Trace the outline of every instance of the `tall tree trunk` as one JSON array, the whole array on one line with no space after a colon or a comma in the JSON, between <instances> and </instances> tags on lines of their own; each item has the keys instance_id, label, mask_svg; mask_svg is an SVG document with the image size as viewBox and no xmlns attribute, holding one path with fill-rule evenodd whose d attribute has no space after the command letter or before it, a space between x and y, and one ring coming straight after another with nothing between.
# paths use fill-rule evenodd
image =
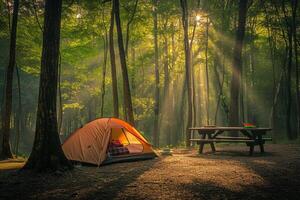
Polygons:
<instances>
[{"instance_id":1,"label":"tall tree trunk","mask_svg":"<svg viewBox=\"0 0 300 200\"><path fill-rule=\"evenodd\" d=\"M272 124L275 122L275 116L274 116L276 113L276 107L278 100L280 92L282 81L283 83L284 71L283 69L282 71L279 78L277 85L275 83L275 91L273 97L273 102L269 116L269 124L273 125L273 126L276 124ZM277 138L276 136L273 132L273 140L275 144L277 140Z\"/></svg>"},{"instance_id":2,"label":"tall tree trunk","mask_svg":"<svg viewBox=\"0 0 300 200\"><path fill-rule=\"evenodd\" d=\"M217 124L218 122L218 112L220 108L220 104L221 105L225 115L226 121L227 124L228 120L228 113L229 111L225 96L223 90L225 79L225 73L224 54L222 64L219 63L218 58L216 58L215 66L212 68L216 78L218 89L219 90L218 93L217 105L214 118L214 124ZM221 74L222 79L220 79L220 76L218 71L217 68L220 64L222 68L222 76Z\"/></svg>"},{"instance_id":3,"label":"tall tree trunk","mask_svg":"<svg viewBox=\"0 0 300 200\"><path fill-rule=\"evenodd\" d=\"M279 88L277 90L276 85L276 81L275 56L275 50L276 46L274 40L271 27L269 14L265 3L264 2L263 6L265 14L267 25L268 36L268 40L270 51L270 56L272 67L272 74L273 86L272 95L273 99L272 100L272 105L269 120L269 126L272 127L272 132L273 142L276 143L276 128L275 123L277 110L276 109L276 101L277 97L279 94L280 87L282 76L283 78L283 71L281 74L280 79L278 84Z\"/></svg>"},{"instance_id":4,"label":"tall tree trunk","mask_svg":"<svg viewBox=\"0 0 300 200\"><path fill-rule=\"evenodd\" d=\"M169 50L168 38L166 35L164 38L164 96L163 98L165 111L164 113L164 117L163 121L166 122L165 131L165 132L167 136L167 144L170 145L171 143L171 138L170 121L171 103L168 102L170 102L169 83L170 85L169 62Z\"/></svg>"},{"instance_id":5,"label":"tall tree trunk","mask_svg":"<svg viewBox=\"0 0 300 200\"><path fill-rule=\"evenodd\" d=\"M159 129L158 125L159 119L159 110L160 96L159 85L160 81L159 79L159 75L158 48L158 36L157 17L157 10L158 2L157 0L153 0L153 19L154 25L153 29L154 41L155 67L155 94L154 113L154 119L153 138L153 143L155 147L158 147L159 145Z\"/></svg>"},{"instance_id":6,"label":"tall tree trunk","mask_svg":"<svg viewBox=\"0 0 300 200\"><path fill-rule=\"evenodd\" d=\"M292 30L294 46L294 56L295 62L296 80L296 90L297 104L296 102L297 110L297 133L296 138L300 133L300 97L299 72L298 52L297 39L297 8L299 12L298 1L299 0L292 0Z\"/></svg>"},{"instance_id":7,"label":"tall tree trunk","mask_svg":"<svg viewBox=\"0 0 300 200\"><path fill-rule=\"evenodd\" d=\"M134 119L132 103L131 96L129 81L127 69L126 59L123 41L123 38L121 26L119 4L119 0L113 0L113 1L115 5L114 7L115 11L115 16L117 31L118 35L118 39L119 53L121 66L122 70L123 82L124 102L125 111L125 115L127 119L128 122L132 125L134 125Z\"/></svg>"},{"instance_id":8,"label":"tall tree trunk","mask_svg":"<svg viewBox=\"0 0 300 200\"><path fill-rule=\"evenodd\" d=\"M43 45L41 63L40 86L39 92L37 116L35 138L33 148L27 163L25 164L24 169L29 169L40 172L43 171L64 170L73 168L65 156L62 150L58 133L57 120L57 109L56 105L57 99L58 68L59 56L60 32L61 12L62 4L62 0L46 0L45 5L44 24L43 41Z\"/></svg>"},{"instance_id":9,"label":"tall tree trunk","mask_svg":"<svg viewBox=\"0 0 300 200\"><path fill-rule=\"evenodd\" d=\"M195 20L192 33L192 37L189 44L190 44L190 48L191 60L191 75L192 93L192 126L196 127L197 115L196 97L195 80L195 69L194 58L193 49L193 45L195 34L196 29L197 25L197 20ZM199 9L200 4L200 0L197 1L197 7L195 8ZM190 131L192 132L190 133L192 138L194 137L194 131ZM200 121L199 118L198 120Z\"/></svg>"},{"instance_id":10,"label":"tall tree trunk","mask_svg":"<svg viewBox=\"0 0 300 200\"><path fill-rule=\"evenodd\" d=\"M194 59L193 50L194 49L190 48L191 49L190 53L191 51L191 73L192 89L192 104L193 102L192 107L192 126L194 127L196 126L197 118L197 114L196 97L196 93L195 72L196 65L194 63ZM191 132L191 137L193 137L194 136L194 132L192 130Z\"/></svg>"},{"instance_id":11,"label":"tall tree trunk","mask_svg":"<svg viewBox=\"0 0 300 200\"><path fill-rule=\"evenodd\" d=\"M18 87L18 111L17 118L16 134L15 151L15 155L18 156L19 145L20 137L20 132L23 131L22 120L22 115L23 117L22 111L22 107L21 90L21 85L19 69L17 65L16 66L16 71Z\"/></svg>"},{"instance_id":12,"label":"tall tree trunk","mask_svg":"<svg viewBox=\"0 0 300 200\"><path fill-rule=\"evenodd\" d=\"M208 126L210 123L210 117L209 115L210 111L209 96L210 98L209 91L209 78L208 61L208 48L209 26L209 19L207 15L206 28L206 36L205 53L205 63L206 79L206 122Z\"/></svg>"},{"instance_id":13,"label":"tall tree trunk","mask_svg":"<svg viewBox=\"0 0 300 200\"><path fill-rule=\"evenodd\" d=\"M4 159L9 158L13 158L12 151L11 153L10 138L10 122L11 118L12 102L12 94L13 74L16 63L16 44L17 26L18 18L19 4L19 0L14 0L13 15L11 30L10 37L9 63L6 69L5 84L4 88L5 92L4 102L2 112L2 150L0 156L0 158Z\"/></svg>"},{"instance_id":14,"label":"tall tree trunk","mask_svg":"<svg viewBox=\"0 0 300 200\"><path fill-rule=\"evenodd\" d=\"M135 2L133 12L131 16L126 25L126 33L125 48L125 54L127 58L128 55L128 49L130 37L130 26L134 19L136 13L138 2L138 0L135 0Z\"/></svg>"},{"instance_id":15,"label":"tall tree trunk","mask_svg":"<svg viewBox=\"0 0 300 200\"><path fill-rule=\"evenodd\" d=\"M228 124L228 113L229 111L228 106L225 100L225 95L223 91L223 88L225 80L225 72L226 74L225 65L225 45L226 45L223 39L221 39L220 48L222 52L221 54L222 56L222 60L220 63L219 59L216 60L219 66L220 65L222 69L222 79L220 80L219 74L217 68L215 67L213 68L216 75L218 84L219 86L219 90L216 109L214 120L214 123L217 124L218 122L218 112L220 108L220 104L221 104L224 111L225 116L225 120L226 120L225 124ZM227 10L228 2L227 0L222 10L221 33L226 34L226 32L225 28L229 20L226 20L225 16L225 11ZM223 123L225 122L223 121L222 121Z\"/></svg>"},{"instance_id":16,"label":"tall tree trunk","mask_svg":"<svg viewBox=\"0 0 300 200\"><path fill-rule=\"evenodd\" d=\"M60 135L63 119L63 108L62 101L61 84L61 55L59 51L59 56L58 73L58 93L59 105L58 122L58 132Z\"/></svg>"},{"instance_id":17,"label":"tall tree trunk","mask_svg":"<svg viewBox=\"0 0 300 200\"><path fill-rule=\"evenodd\" d=\"M189 27L188 16L188 9L187 0L180 0L182 11L182 20L184 32L184 46L185 54L186 82L187 87L188 105L188 112L186 128L186 135L185 142L186 146L190 146L190 133L189 128L191 127L192 123L192 92L191 73L191 57L189 43L189 37L188 33Z\"/></svg>"},{"instance_id":18,"label":"tall tree trunk","mask_svg":"<svg viewBox=\"0 0 300 200\"><path fill-rule=\"evenodd\" d=\"M240 0L239 3L239 16L234 49L233 54L232 75L232 77L230 91L231 98L230 105L229 122L230 126L239 126L240 124L239 111L239 107L240 85L241 78L242 60L242 55L243 41L245 33L245 27L247 11L247 4L248 0Z\"/></svg>"},{"instance_id":19,"label":"tall tree trunk","mask_svg":"<svg viewBox=\"0 0 300 200\"><path fill-rule=\"evenodd\" d=\"M108 50L108 35L106 29L105 31L105 35L103 39L104 43L104 60L102 72L102 76L101 93L101 101L100 112L100 116L103 117L104 113L104 103L105 91L105 87L106 71L107 60Z\"/></svg>"},{"instance_id":20,"label":"tall tree trunk","mask_svg":"<svg viewBox=\"0 0 300 200\"><path fill-rule=\"evenodd\" d=\"M287 14L284 1L282 1L281 4L282 11L284 14L284 18L286 27L287 37L287 44L286 42L288 54L287 69L287 101L286 120L286 124L287 138L291 140L296 138L296 134L293 133L291 120L292 106L292 75L293 55L293 35L292 31L293 27L292 23L289 19L289 17Z\"/></svg>"},{"instance_id":21,"label":"tall tree trunk","mask_svg":"<svg viewBox=\"0 0 300 200\"><path fill-rule=\"evenodd\" d=\"M163 90L164 101L166 101L168 97L169 80L169 67L168 50L168 40L167 36L164 36L164 61L163 65L164 69L163 67L164 73L164 92Z\"/></svg>"},{"instance_id":22,"label":"tall tree trunk","mask_svg":"<svg viewBox=\"0 0 300 200\"><path fill-rule=\"evenodd\" d=\"M287 32L288 38L288 55L287 74L287 100L286 121L287 135L289 140L295 139L295 137L292 128L291 121L292 103L292 65L293 53L292 38L292 34L290 31L292 30L288 30Z\"/></svg>"},{"instance_id":23,"label":"tall tree trunk","mask_svg":"<svg viewBox=\"0 0 300 200\"><path fill-rule=\"evenodd\" d=\"M114 15L115 5L113 1L112 3L111 18L110 22L109 35L109 43L110 59L111 69L112 83L113 101L114 112L113 116L117 118L119 117L119 109L118 94L117 83L116 64L115 59L114 40Z\"/></svg>"}]
</instances>

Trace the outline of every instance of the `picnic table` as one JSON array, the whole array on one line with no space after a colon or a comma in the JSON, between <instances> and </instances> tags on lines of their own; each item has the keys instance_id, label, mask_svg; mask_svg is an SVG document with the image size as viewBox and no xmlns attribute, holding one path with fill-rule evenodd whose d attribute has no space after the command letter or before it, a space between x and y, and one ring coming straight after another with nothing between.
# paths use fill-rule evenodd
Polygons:
<instances>
[{"instance_id":1,"label":"picnic table","mask_svg":"<svg viewBox=\"0 0 300 200\"><path fill-rule=\"evenodd\" d=\"M267 138L263 137L267 132L273 130L270 128L260 128L252 127L254 128L238 127L222 127L210 126L204 127L206 126L202 127L193 127L189 128L190 132L195 131L197 131L200 136L200 138L199 139L193 138L190 139L191 142L197 142L198 145L199 143L199 153L201 154L203 153L203 149L205 144L210 144L213 153L214 152L216 151L214 143L222 142L235 143L246 143L246 145L250 147L250 151L249 152L251 156L252 155L254 150L254 148L257 144L260 148L261 153L265 152L264 151L264 147L265 141L269 141L273 139L271 138ZM238 136L234 137L222 136L225 132L238 132L242 133L243 137Z\"/></svg>"}]
</instances>

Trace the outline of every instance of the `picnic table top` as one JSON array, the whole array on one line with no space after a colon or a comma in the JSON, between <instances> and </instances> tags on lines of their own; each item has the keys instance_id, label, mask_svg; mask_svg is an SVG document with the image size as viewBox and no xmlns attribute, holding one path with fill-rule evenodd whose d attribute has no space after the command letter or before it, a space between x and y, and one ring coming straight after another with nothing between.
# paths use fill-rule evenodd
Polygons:
<instances>
[{"instance_id":1,"label":"picnic table top","mask_svg":"<svg viewBox=\"0 0 300 200\"><path fill-rule=\"evenodd\" d=\"M207 131L205 130L212 131L241 131L245 130L248 131L246 130L253 131L270 131L273 129L271 128L255 127L226 127L210 126L204 126L202 127L192 127L188 129L191 130L200 130Z\"/></svg>"}]
</instances>

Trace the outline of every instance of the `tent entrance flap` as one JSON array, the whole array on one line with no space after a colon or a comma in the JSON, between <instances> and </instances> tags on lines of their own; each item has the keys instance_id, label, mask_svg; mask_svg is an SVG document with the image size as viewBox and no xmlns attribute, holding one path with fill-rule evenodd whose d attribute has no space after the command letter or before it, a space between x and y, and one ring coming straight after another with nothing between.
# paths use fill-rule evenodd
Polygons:
<instances>
[{"instance_id":1,"label":"tent entrance flap","mask_svg":"<svg viewBox=\"0 0 300 200\"><path fill-rule=\"evenodd\" d=\"M115 151L121 151L118 153L123 154L127 149L129 153L142 153L144 148L143 149L143 145L140 140L124 128L112 128L111 133L110 150L112 150L114 151L113 155L115 154L120 155Z\"/></svg>"}]
</instances>

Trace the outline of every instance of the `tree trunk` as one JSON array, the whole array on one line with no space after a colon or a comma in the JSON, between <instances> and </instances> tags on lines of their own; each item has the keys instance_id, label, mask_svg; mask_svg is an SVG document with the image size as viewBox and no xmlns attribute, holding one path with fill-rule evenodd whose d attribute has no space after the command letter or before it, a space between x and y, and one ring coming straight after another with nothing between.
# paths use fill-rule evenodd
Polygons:
<instances>
[{"instance_id":1,"label":"tree trunk","mask_svg":"<svg viewBox=\"0 0 300 200\"><path fill-rule=\"evenodd\" d=\"M191 57L189 43L189 38L188 31L189 27L188 18L188 9L187 0L180 0L182 11L182 20L184 32L184 46L185 54L186 82L187 87L188 105L188 112L186 128L186 134L185 143L187 147L190 146L190 133L189 128L191 127L192 123L192 93L191 74Z\"/></svg>"},{"instance_id":2,"label":"tree trunk","mask_svg":"<svg viewBox=\"0 0 300 200\"><path fill-rule=\"evenodd\" d=\"M160 94L159 87L159 81L160 83L159 76L159 71L158 52L158 33L157 28L158 30L157 23L157 7L158 5L157 0L153 0L153 9L154 7L153 15L154 25L153 29L154 41L155 67L155 94L154 113L154 119L153 138L153 143L155 147L158 147L159 145L159 129L158 125L159 119L159 109L160 97L159 92Z\"/></svg>"},{"instance_id":3,"label":"tree trunk","mask_svg":"<svg viewBox=\"0 0 300 200\"><path fill-rule=\"evenodd\" d=\"M232 75L232 77L230 91L231 98L230 105L229 122L230 126L239 126L240 124L239 111L239 106L240 86L241 76L242 62L242 58L241 60L242 55L243 41L245 33L245 28L247 9L247 1L249 0L240 0L239 3L239 17L237 30L236 35L235 44L233 54Z\"/></svg>"},{"instance_id":4,"label":"tree trunk","mask_svg":"<svg viewBox=\"0 0 300 200\"><path fill-rule=\"evenodd\" d=\"M35 138L33 148L27 163L25 164L24 169L30 169L38 172L47 171L51 171L71 169L72 166L65 156L62 150L58 133L57 120L57 109L56 104L57 100L56 96L57 92L58 74L59 51L60 37L60 29L62 0L46 0L45 5L44 24L43 41L43 45L41 63L40 85L38 103Z\"/></svg>"},{"instance_id":5,"label":"tree trunk","mask_svg":"<svg viewBox=\"0 0 300 200\"><path fill-rule=\"evenodd\" d=\"M125 52L124 48L122 31L121 26L119 6L119 0L113 0L113 1L115 5L114 7L116 24L118 36L118 40L119 52L121 66L122 70L123 82L124 102L125 111L125 115L127 119L128 122L132 125L134 125L134 118L132 104L130 88L128 75L127 68Z\"/></svg>"},{"instance_id":6,"label":"tree trunk","mask_svg":"<svg viewBox=\"0 0 300 200\"><path fill-rule=\"evenodd\" d=\"M107 60L108 50L108 39L107 32L105 29L105 35L103 39L104 43L104 60L102 72L102 76L101 93L101 103L100 112L100 116L103 117L104 113L104 103L105 91L105 87L106 71Z\"/></svg>"},{"instance_id":7,"label":"tree trunk","mask_svg":"<svg viewBox=\"0 0 300 200\"><path fill-rule=\"evenodd\" d=\"M292 104L292 65L293 53L292 38L292 34L289 29L287 32L288 38L288 55L287 74L287 100L286 121L287 135L289 140L295 139L295 137L292 130L291 120Z\"/></svg>"},{"instance_id":8,"label":"tree trunk","mask_svg":"<svg viewBox=\"0 0 300 200\"><path fill-rule=\"evenodd\" d=\"M274 40L271 27L269 14L266 7L265 2L263 5L266 19L267 25L268 40L270 51L270 56L272 67L272 78L273 82L272 95L273 99L272 100L272 105L269 120L269 126L272 127L272 132L273 142L276 143L276 128L275 123L277 110L276 109L276 103L277 97L279 94L280 86L283 75L283 71L281 74L280 79L278 84L278 88L276 88L276 77L275 62L276 64L275 57L275 50L276 46Z\"/></svg>"},{"instance_id":9,"label":"tree trunk","mask_svg":"<svg viewBox=\"0 0 300 200\"><path fill-rule=\"evenodd\" d=\"M293 55L293 35L292 31L293 27L292 23L289 19L289 17L287 14L285 6L285 2L282 1L281 4L282 11L284 14L284 18L286 27L287 37L287 43L286 41L288 55L287 68L287 81L286 85L287 89L287 101L286 120L286 126L287 136L289 140L295 139L297 135L293 133L291 120L292 106L292 75Z\"/></svg>"},{"instance_id":10,"label":"tree trunk","mask_svg":"<svg viewBox=\"0 0 300 200\"><path fill-rule=\"evenodd\" d=\"M111 69L112 83L113 101L114 112L113 116L117 118L119 117L119 109L118 96L117 81L116 66L115 59L114 40L113 35L114 37L114 6L115 6L114 2L112 3L111 18L109 32L109 43L110 59Z\"/></svg>"},{"instance_id":11,"label":"tree trunk","mask_svg":"<svg viewBox=\"0 0 300 200\"><path fill-rule=\"evenodd\" d=\"M163 99L163 111L162 115L161 120L165 124L164 128L164 132L166 136L167 141L167 145L170 145L171 136L170 124L170 119L171 105L170 101L169 86L169 81L170 77L169 72L169 51L168 36L166 32L164 36L163 35L164 40L163 42L164 48L163 46L164 54L163 70L164 72L164 80ZM167 27L168 21L166 18L166 22L164 24L164 28L166 31Z\"/></svg>"},{"instance_id":12,"label":"tree trunk","mask_svg":"<svg viewBox=\"0 0 300 200\"><path fill-rule=\"evenodd\" d=\"M22 111L22 107L21 90L20 75L19 70L17 64L16 66L16 71L18 87L18 111L17 118L16 134L15 151L15 155L18 156L19 145L20 137L20 132L23 131L22 120L22 115L23 117Z\"/></svg>"},{"instance_id":13,"label":"tree trunk","mask_svg":"<svg viewBox=\"0 0 300 200\"><path fill-rule=\"evenodd\" d=\"M58 132L60 135L63 119L63 108L62 101L61 84L61 55L59 52L59 63L58 68L59 66L58 71L58 92L59 106L58 123Z\"/></svg>"},{"instance_id":14,"label":"tree trunk","mask_svg":"<svg viewBox=\"0 0 300 200\"><path fill-rule=\"evenodd\" d=\"M210 123L210 117L209 115L210 111L209 96L210 98L209 91L209 79L208 62L208 40L209 34L208 36L209 32L209 19L207 16L206 27L206 37L205 54L205 63L206 79L206 122L208 126Z\"/></svg>"},{"instance_id":15,"label":"tree trunk","mask_svg":"<svg viewBox=\"0 0 300 200\"><path fill-rule=\"evenodd\" d=\"M215 75L217 83L218 89L218 96L216 110L214 118L214 124L217 124L218 122L218 113L220 106L221 105L225 115L226 119L226 124L228 121L228 113L229 111L228 106L227 104L225 95L223 91L225 79L225 68L224 59L225 57L223 55L223 59L222 64L219 63L218 58L215 59L216 63L214 67L213 66L213 71ZM221 74L222 79L220 79L220 77L219 73L217 69L217 65L218 66L221 65L222 69L222 76Z\"/></svg>"},{"instance_id":16,"label":"tree trunk","mask_svg":"<svg viewBox=\"0 0 300 200\"><path fill-rule=\"evenodd\" d=\"M298 55L297 36L297 8L299 11L298 4L298 0L292 0L292 31L294 46L294 53L296 77L296 94L297 104L296 102L297 110L297 133L296 138L300 133L300 97L299 78L299 70Z\"/></svg>"},{"instance_id":17,"label":"tree trunk","mask_svg":"<svg viewBox=\"0 0 300 200\"><path fill-rule=\"evenodd\" d=\"M164 69L163 67L164 73L164 92L163 90L164 101L166 101L168 97L169 80L169 67L168 50L168 40L167 36L164 36L164 61L163 65Z\"/></svg>"},{"instance_id":18,"label":"tree trunk","mask_svg":"<svg viewBox=\"0 0 300 200\"><path fill-rule=\"evenodd\" d=\"M191 55L191 76L192 92L193 90L192 95L192 126L196 126L197 119L197 115L196 98L196 89L195 78L196 80L195 75L195 70L194 59L193 50L194 49L190 48L191 50L190 49ZM191 133L194 137L194 132L192 132ZM193 46L189 46L191 47Z\"/></svg>"},{"instance_id":19,"label":"tree trunk","mask_svg":"<svg viewBox=\"0 0 300 200\"><path fill-rule=\"evenodd\" d=\"M10 124L12 105L12 94L13 74L16 63L16 46L17 26L18 18L19 4L19 0L14 0L13 15L11 30L10 37L9 63L6 69L5 86L4 85L5 91L4 104L2 111L2 150L0 156L0 158L4 159L9 158L13 158L12 151L11 153L10 138Z\"/></svg>"},{"instance_id":20,"label":"tree trunk","mask_svg":"<svg viewBox=\"0 0 300 200\"><path fill-rule=\"evenodd\" d=\"M135 0L134 9L132 14L130 18L127 23L126 28L126 33L125 48L125 54L127 58L128 56L128 49L130 37L130 26L134 19L134 17L136 13L138 2L138 0Z\"/></svg>"}]
</instances>

